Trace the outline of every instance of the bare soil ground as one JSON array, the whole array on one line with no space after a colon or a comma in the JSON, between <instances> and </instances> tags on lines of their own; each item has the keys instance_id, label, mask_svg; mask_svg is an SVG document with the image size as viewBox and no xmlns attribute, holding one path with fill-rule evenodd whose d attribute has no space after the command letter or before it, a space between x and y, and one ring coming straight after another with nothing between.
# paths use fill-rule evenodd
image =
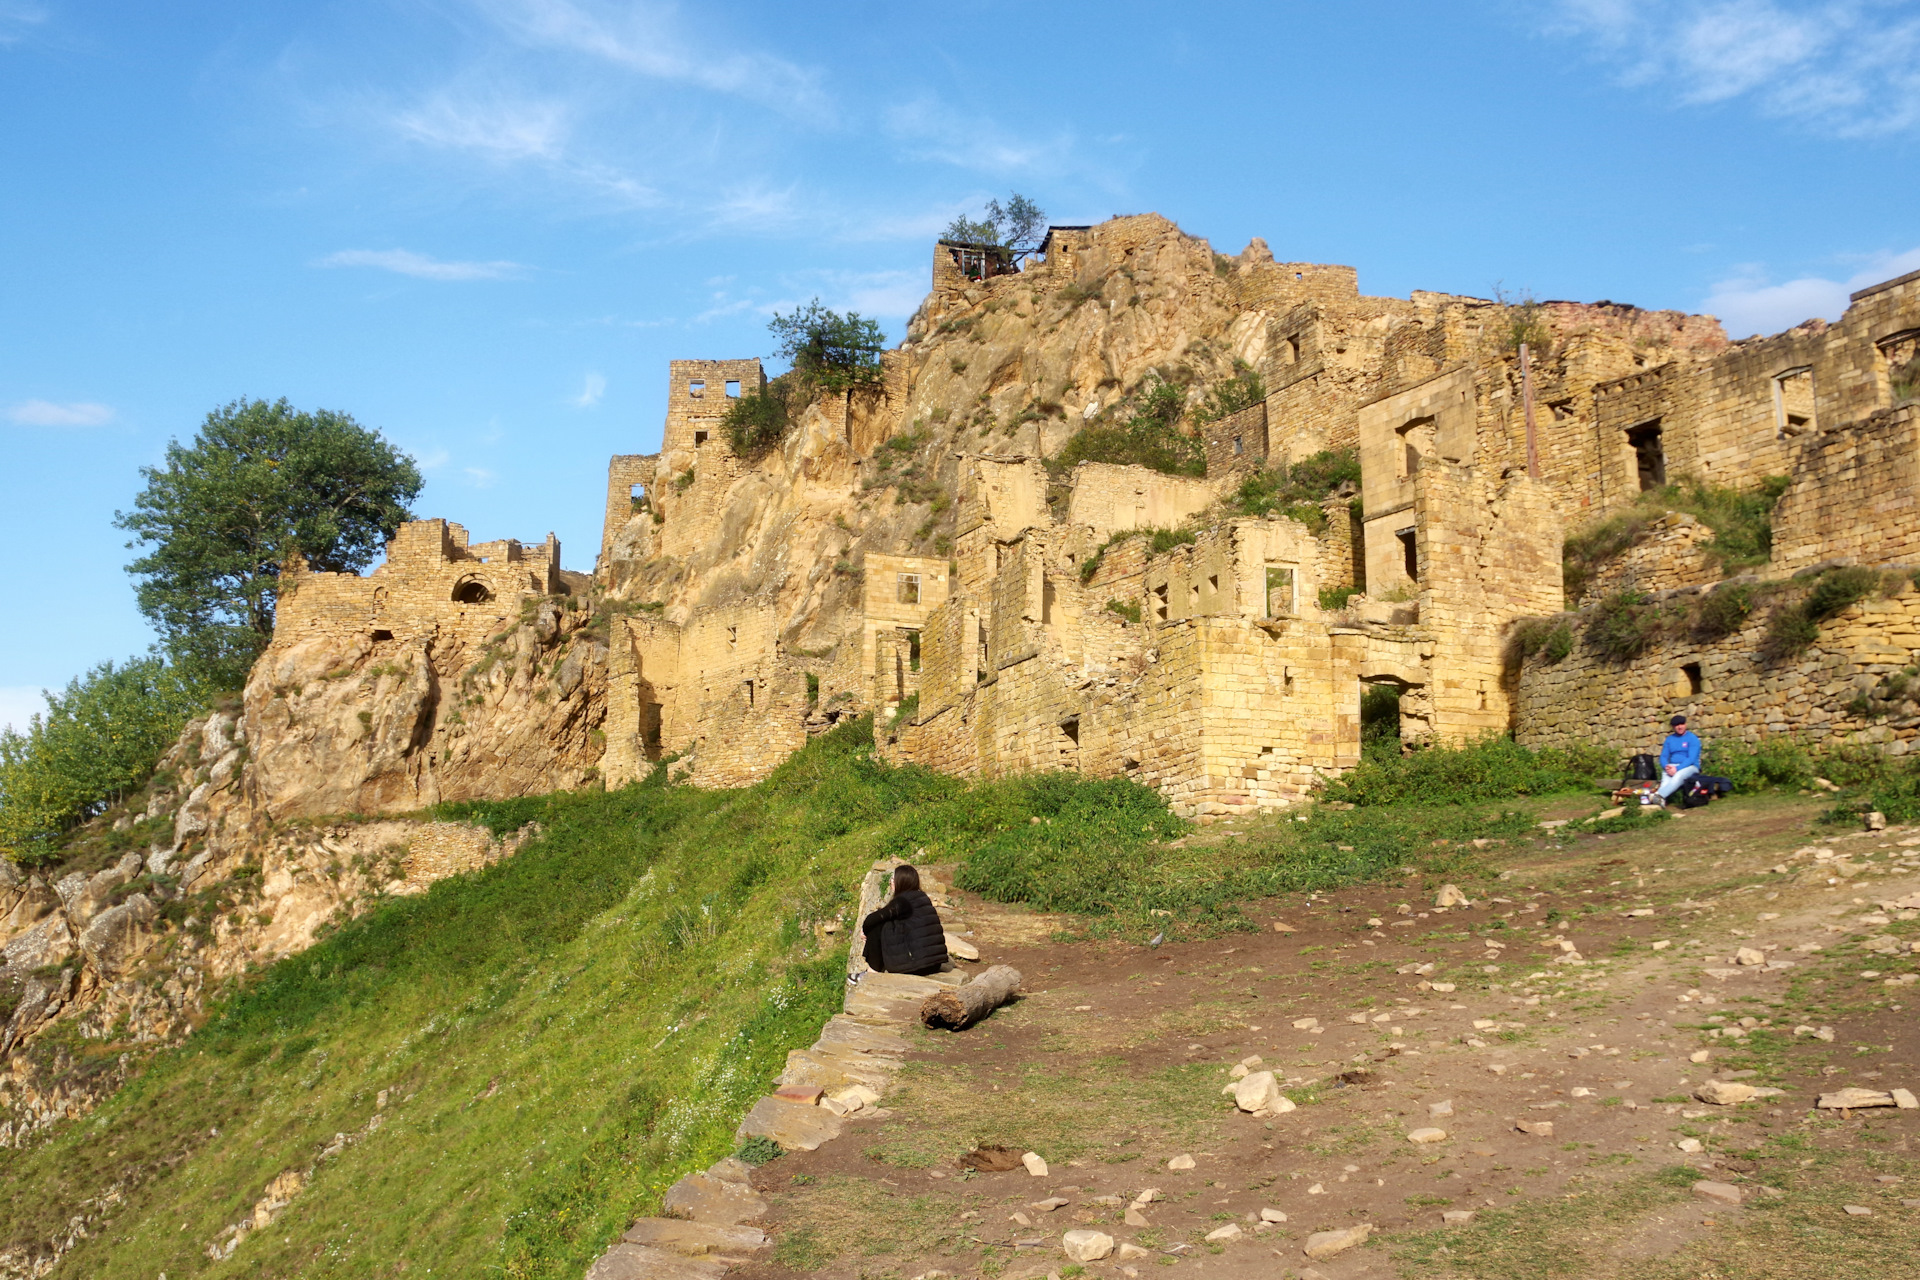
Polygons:
<instances>
[{"instance_id":1,"label":"bare soil ground","mask_svg":"<svg viewBox=\"0 0 1920 1280\"><path fill-rule=\"evenodd\" d=\"M749 1280L791 1277L1132 1277L1169 1268L1221 1277L1423 1278L1920 1276L1920 1110L1815 1111L1822 1089L1920 1087L1920 1031L1913 1018L1916 914L1878 905L1920 890L1920 831L1863 834L1815 824L1815 800L1767 797L1728 801L1634 833L1488 848L1488 874L1462 886L1472 906L1436 909L1437 885L1420 879L1247 904L1254 930L1178 944L1060 940L1075 924L956 896L956 913L990 963L1011 963L1026 975L1024 998L964 1034L924 1032L883 1118L851 1125L838 1142L761 1166L754 1181L772 1202L773 1258L741 1273ZM1298 1109L1271 1119L1240 1113L1221 1091L1236 1063L1255 1055L1280 1076ZM1147 1252L1076 1266L1060 1250L1063 1231L1092 1227ZM1048 1174L971 1172L959 1159L984 1143L1040 1153ZM1317 1262L1302 1252L1307 1234L1365 1223L1375 1228L1366 1244ZM1782 1096L1718 1107L1692 1096L1709 1076L1782 1089ZM1737 1186L1741 1205L1706 1200L1691 1188L1704 1178ZM1132 1226L1125 1208L1147 1187L1161 1194ZM1407 1134L1431 1125L1446 1138L1418 1145ZM1735 964L1740 947L1757 950L1768 963ZM1897 955L1860 944L1893 936ZM1238 1239L1205 1239L1233 1223Z\"/></svg>"}]
</instances>

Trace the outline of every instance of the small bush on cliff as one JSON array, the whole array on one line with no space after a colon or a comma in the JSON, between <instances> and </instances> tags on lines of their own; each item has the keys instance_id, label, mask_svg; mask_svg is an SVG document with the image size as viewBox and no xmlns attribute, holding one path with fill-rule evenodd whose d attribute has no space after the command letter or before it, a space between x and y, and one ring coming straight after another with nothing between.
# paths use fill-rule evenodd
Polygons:
<instances>
[{"instance_id":1,"label":"small bush on cliff","mask_svg":"<svg viewBox=\"0 0 1920 1280\"><path fill-rule=\"evenodd\" d=\"M1694 610L1693 632L1699 639L1709 641L1722 638L1739 630L1753 614L1757 594L1751 583L1722 583L1700 599Z\"/></svg>"},{"instance_id":2,"label":"small bush on cliff","mask_svg":"<svg viewBox=\"0 0 1920 1280\"><path fill-rule=\"evenodd\" d=\"M855 387L878 385L883 380L881 354L886 341L877 321L850 312L842 314L823 307L817 298L789 315L775 314L768 326L778 340L777 355L792 361L791 373L797 381L821 390L840 391Z\"/></svg>"},{"instance_id":3,"label":"small bush on cliff","mask_svg":"<svg viewBox=\"0 0 1920 1280\"><path fill-rule=\"evenodd\" d=\"M1199 439L1178 429L1187 402L1184 390L1175 383L1151 375L1133 395L1079 431L1047 464L1050 473L1065 475L1082 461L1141 466L1172 475L1204 476L1206 468L1204 446Z\"/></svg>"},{"instance_id":4,"label":"small bush on cliff","mask_svg":"<svg viewBox=\"0 0 1920 1280\"><path fill-rule=\"evenodd\" d=\"M1263 402L1268 394L1261 375L1245 362L1236 359L1232 376L1211 387L1196 416L1201 423L1216 421Z\"/></svg>"},{"instance_id":5,"label":"small bush on cliff","mask_svg":"<svg viewBox=\"0 0 1920 1280\"><path fill-rule=\"evenodd\" d=\"M72 680L61 694L46 693L47 710L32 716L24 733L0 728L0 856L32 866L59 858L59 836L145 784L160 756L174 743L186 721L205 706L213 693L155 654L121 664L105 663Z\"/></svg>"}]
</instances>

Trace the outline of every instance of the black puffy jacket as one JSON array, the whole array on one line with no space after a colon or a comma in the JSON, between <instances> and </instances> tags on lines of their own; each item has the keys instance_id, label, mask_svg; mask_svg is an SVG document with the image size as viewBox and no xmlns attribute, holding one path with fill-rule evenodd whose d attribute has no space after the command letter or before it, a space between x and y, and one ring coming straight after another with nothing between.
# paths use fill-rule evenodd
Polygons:
<instances>
[{"instance_id":1,"label":"black puffy jacket","mask_svg":"<svg viewBox=\"0 0 1920 1280\"><path fill-rule=\"evenodd\" d=\"M872 967L888 972L926 974L939 971L948 961L941 920L928 895L921 890L908 890L896 894L886 903L866 917L862 927L868 941L864 953ZM874 963L877 950L879 963Z\"/></svg>"}]
</instances>

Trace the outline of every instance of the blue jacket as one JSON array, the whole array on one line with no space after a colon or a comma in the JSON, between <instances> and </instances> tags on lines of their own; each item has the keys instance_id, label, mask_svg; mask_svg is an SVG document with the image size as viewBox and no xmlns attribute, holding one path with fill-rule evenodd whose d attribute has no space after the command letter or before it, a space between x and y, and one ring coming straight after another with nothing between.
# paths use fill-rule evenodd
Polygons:
<instances>
[{"instance_id":1,"label":"blue jacket","mask_svg":"<svg viewBox=\"0 0 1920 1280\"><path fill-rule=\"evenodd\" d=\"M1699 738L1689 730L1678 733L1670 734L1664 740L1660 754L1660 763L1663 769L1670 764L1676 769L1691 767L1698 768L1701 762L1702 746Z\"/></svg>"}]
</instances>

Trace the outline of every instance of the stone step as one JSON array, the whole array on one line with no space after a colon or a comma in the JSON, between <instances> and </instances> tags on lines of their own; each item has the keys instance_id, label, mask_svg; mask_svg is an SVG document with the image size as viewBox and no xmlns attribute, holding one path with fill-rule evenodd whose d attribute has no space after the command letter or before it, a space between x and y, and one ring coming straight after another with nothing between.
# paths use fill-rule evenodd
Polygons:
<instances>
[{"instance_id":1,"label":"stone step","mask_svg":"<svg viewBox=\"0 0 1920 1280\"><path fill-rule=\"evenodd\" d=\"M593 1263L584 1280L718 1280L728 1269L728 1263L717 1259L695 1258L646 1246L621 1242L616 1244Z\"/></svg>"},{"instance_id":2,"label":"stone step","mask_svg":"<svg viewBox=\"0 0 1920 1280\"><path fill-rule=\"evenodd\" d=\"M667 1190L663 1199L663 1209L666 1215L699 1223L730 1226L763 1218L768 1205L749 1185L723 1180L704 1173L686 1175Z\"/></svg>"},{"instance_id":3,"label":"stone step","mask_svg":"<svg viewBox=\"0 0 1920 1280\"><path fill-rule=\"evenodd\" d=\"M721 1225L660 1218L644 1218L637 1221L621 1238L625 1243L643 1246L688 1257L711 1257L727 1262L745 1261L769 1243L765 1232L755 1227Z\"/></svg>"},{"instance_id":4,"label":"stone step","mask_svg":"<svg viewBox=\"0 0 1920 1280\"><path fill-rule=\"evenodd\" d=\"M902 1057L910 1047L906 1039L893 1030L874 1026L844 1014L836 1014L828 1020L814 1046L816 1051L838 1053L858 1053L874 1056Z\"/></svg>"},{"instance_id":5,"label":"stone step","mask_svg":"<svg viewBox=\"0 0 1920 1280\"><path fill-rule=\"evenodd\" d=\"M843 1122L839 1116L821 1107L785 1101L768 1095L757 1101L736 1132L736 1141L743 1142L754 1137L765 1137L777 1143L785 1150L811 1151L840 1134Z\"/></svg>"},{"instance_id":6,"label":"stone step","mask_svg":"<svg viewBox=\"0 0 1920 1280\"><path fill-rule=\"evenodd\" d=\"M788 1052L786 1067L776 1083L783 1085L809 1085L831 1091L852 1084L863 1084L883 1093L899 1066L898 1059L863 1054L835 1052L816 1048L811 1050L793 1050Z\"/></svg>"}]
</instances>

